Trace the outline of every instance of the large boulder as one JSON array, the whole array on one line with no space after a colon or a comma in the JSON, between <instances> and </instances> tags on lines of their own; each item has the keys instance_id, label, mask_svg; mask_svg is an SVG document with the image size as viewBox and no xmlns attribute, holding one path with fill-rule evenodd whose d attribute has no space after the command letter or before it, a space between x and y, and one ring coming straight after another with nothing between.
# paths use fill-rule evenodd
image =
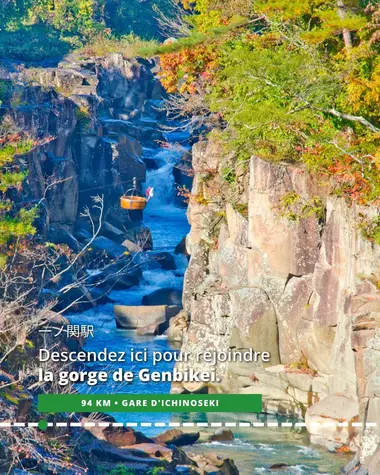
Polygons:
<instances>
[{"instance_id":1,"label":"large boulder","mask_svg":"<svg viewBox=\"0 0 380 475\"><path fill-rule=\"evenodd\" d=\"M106 221L105 220L102 224L100 234L101 232L101 235L118 243L122 243L124 239L124 232Z\"/></svg>"},{"instance_id":2,"label":"large boulder","mask_svg":"<svg viewBox=\"0 0 380 475\"><path fill-rule=\"evenodd\" d=\"M125 239L122 243L123 246L126 247L129 252L136 253L143 252L143 249L139 245L128 239Z\"/></svg>"},{"instance_id":3,"label":"large boulder","mask_svg":"<svg viewBox=\"0 0 380 475\"><path fill-rule=\"evenodd\" d=\"M154 335L162 334L168 327L170 319L180 311L180 308L176 306L159 305L155 306L132 306L114 305L114 312L117 328L122 329L137 329L139 334Z\"/></svg>"},{"instance_id":4,"label":"large boulder","mask_svg":"<svg viewBox=\"0 0 380 475\"><path fill-rule=\"evenodd\" d=\"M90 278L90 282L107 291L114 290L121 290L128 289L138 284L142 276L141 268L129 258L125 257L112 264L106 265L100 273L96 273Z\"/></svg>"},{"instance_id":5,"label":"large boulder","mask_svg":"<svg viewBox=\"0 0 380 475\"><path fill-rule=\"evenodd\" d=\"M164 445L159 444L150 442L152 443L141 443L137 445L127 447L131 450L136 450L155 458L162 460L163 458L169 462L173 461L172 460L173 451L169 448Z\"/></svg>"},{"instance_id":6,"label":"large boulder","mask_svg":"<svg viewBox=\"0 0 380 475\"><path fill-rule=\"evenodd\" d=\"M113 427L110 422L108 426L101 427L97 424L93 426L91 423L95 422L99 422L87 417L82 417L81 422L87 431L99 440L107 441L114 446L119 447L133 446L133 445L145 443L152 443L154 441L143 434L130 428L124 427ZM99 421L102 422L107 422L107 419L113 419L108 417Z\"/></svg>"},{"instance_id":7,"label":"large boulder","mask_svg":"<svg viewBox=\"0 0 380 475\"><path fill-rule=\"evenodd\" d=\"M82 227L79 226L74 229L73 235L77 241L82 242L80 243L91 240L92 236L90 232L86 229Z\"/></svg>"},{"instance_id":8,"label":"large boulder","mask_svg":"<svg viewBox=\"0 0 380 475\"><path fill-rule=\"evenodd\" d=\"M352 422L358 422L359 418L359 407L358 402L342 395L330 395L308 408L306 412L305 419L306 426L311 436L311 442L318 443L324 445L330 449L334 449L343 445L349 445L352 440L359 434L358 429L351 425ZM347 426L338 426L338 423L344 423L348 423Z\"/></svg>"},{"instance_id":9,"label":"large boulder","mask_svg":"<svg viewBox=\"0 0 380 475\"><path fill-rule=\"evenodd\" d=\"M147 295L142 298L142 304L151 306L152 305L171 305L182 306L182 291L177 289L171 288L166 288L164 289L160 289L153 292Z\"/></svg>"},{"instance_id":10,"label":"large boulder","mask_svg":"<svg viewBox=\"0 0 380 475\"><path fill-rule=\"evenodd\" d=\"M66 284L60 285L53 289L44 289L43 294L44 298L47 300L56 302L52 310L58 312L62 312L66 313L71 312L78 312L87 310L108 302L107 296L100 289L92 288L91 289L79 283L73 283L69 290L61 291Z\"/></svg>"},{"instance_id":11,"label":"large boulder","mask_svg":"<svg viewBox=\"0 0 380 475\"><path fill-rule=\"evenodd\" d=\"M116 53L111 53L101 59L98 68L98 74L99 80L98 93L107 99L112 107L119 106L126 110L141 110L144 104L145 100L149 98L148 90L150 82L153 80L151 73L144 65L140 64L134 59L125 59L122 54Z\"/></svg>"},{"instance_id":12,"label":"large boulder","mask_svg":"<svg viewBox=\"0 0 380 475\"><path fill-rule=\"evenodd\" d=\"M213 442L217 441L219 442L232 441L234 440L234 436L231 430L226 428L218 428L210 437L210 441Z\"/></svg>"},{"instance_id":13,"label":"large boulder","mask_svg":"<svg viewBox=\"0 0 380 475\"><path fill-rule=\"evenodd\" d=\"M184 236L175 248L174 252L176 255L181 254L185 255L187 257L191 256L190 255L186 247L186 236Z\"/></svg>"},{"instance_id":14,"label":"large boulder","mask_svg":"<svg viewBox=\"0 0 380 475\"><path fill-rule=\"evenodd\" d=\"M91 243L91 247L101 251L104 251L108 256L116 258L121 256L126 253L126 248L119 244L106 237L102 236L97 236Z\"/></svg>"},{"instance_id":15,"label":"large boulder","mask_svg":"<svg viewBox=\"0 0 380 475\"><path fill-rule=\"evenodd\" d=\"M75 448L82 461L83 459L92 473L97 473L100 466L107 464L108 467L116 467L122 464L125 469L128 469L133 473L139 474L148 473L155 467L162 467L163 462L154 458L142 451L126 448L115 447L111 444L105 441L96 439L94 436L89 435L81 439L81 443Z\"/></svg>"},{"instance_id":16,"label":"large boulder","mask_svg":"<svg viewBox=\"0 0 380 475\"><path fill-rule=\"evenodd\" d=\"M165 141L165 138L162 132L156 127L145 127L140 130L140 132L139 137L142 143L147 144L147 146L152 147L158 146L158 143L161 142L161 143Z\"/></svg>"},{"instance_id":17,"label":"large boulder","mask_svg":"<svg viewBox=\"0 0 380 475\"><path fill-rule=\"evenodd\" d=\"M178 429L170 429L155 437L155 440L159 443L163 443L168 445L183 446L192 445L198 440L200 436L200 432L192 433L187 433L182 431Z\"/></svg>"},{"instance_id":18,"label":"large boulder","mask_svg":"<svg viewBox=\"0 0 380 475\"><path fill-rule=\"evenodd\" d=\"M152 443L153 441L140 432L134 430L130 428L122 427L108 427L103 429L103 433L105 440L114 446L119 447L123 447L134 446L138 444Z\"/></svg>"},{"instance_id":19,"label":"large boulder","mask_svg":"<svg viewBox=\"0 0 380 475\"><path fill-rule=\"evenodd\" d=\"M167 270L176 270L177 268L174 257L171 253L167 252L158 252L160 253L155 253L151 255L152 258L157 262L158 262L162 269Z\"/></svg>"},{"instance_id":20,"label":"large boulder","mask_svg":"<svg viewBox=\"0 0 380 475\"><path fill-rule=\"evenodd\" d=\"M170 319L169 327L166 333L167 337L169 341L178 342L182 342L184 335L188 329L189 321L189 317L188 313L183 309L179 314L174 317Z\"/></svg>"},{"instance_id":21,"label":"large boulder","mask_svg":"<svg viewBox=\"0 0 380 475\"><path fill-rule=\"evenodd\" d=\"M239 475L239 472L232 459L218 455L210 452L207 456L201 455L188 454L189 458L195 462L197 466L205 475L209 474L216 475Z\"/></svg>"},{"instance_id":22,"label":"large boulder","mask_svg":"<svg viewBox=\"0 0 380 475\"><path fill-rule=\"evenodd\" d=\"M125 231L125 238L133 242L145 251L153 249L153 241L151 232L149 228L140 223L133 227Z\"/></svg>"}]
</instances>

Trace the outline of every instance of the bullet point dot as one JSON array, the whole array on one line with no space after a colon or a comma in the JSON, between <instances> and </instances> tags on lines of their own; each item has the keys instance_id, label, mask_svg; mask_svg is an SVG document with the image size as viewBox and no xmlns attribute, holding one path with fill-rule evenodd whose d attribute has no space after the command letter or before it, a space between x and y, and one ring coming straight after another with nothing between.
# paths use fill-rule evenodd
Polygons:
<instances>
[{"instance_id":1,"label":"bullet point dot","mask_svg":"<svg viewBox=\"0 0 380 475\"><path fill-rule=\"evenodd\" d=\"M38 428L41 430L46 430L48 426L48 422L45 420L40 420L38 423Z\"/></svg>"}]
</instances>

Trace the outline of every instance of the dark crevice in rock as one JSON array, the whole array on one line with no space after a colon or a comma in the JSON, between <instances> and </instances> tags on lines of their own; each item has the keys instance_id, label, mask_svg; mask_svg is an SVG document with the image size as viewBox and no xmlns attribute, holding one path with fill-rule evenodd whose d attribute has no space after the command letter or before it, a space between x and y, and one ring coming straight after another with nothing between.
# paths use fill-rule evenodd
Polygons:
<instances>
[{"instance_id":1,"label":"dark crevice in rock","mask_svg":"<svg viewBox=\"0 0 380 475\"><path fill-rule=\"evenodd\" d=\"M291 279L295 277L296 278L300 278L304 276L302 274L296 275L297 274L292 274L290 273L287 278L284 286L284 292L286 288Z\"/></svg>"}]
</instances>

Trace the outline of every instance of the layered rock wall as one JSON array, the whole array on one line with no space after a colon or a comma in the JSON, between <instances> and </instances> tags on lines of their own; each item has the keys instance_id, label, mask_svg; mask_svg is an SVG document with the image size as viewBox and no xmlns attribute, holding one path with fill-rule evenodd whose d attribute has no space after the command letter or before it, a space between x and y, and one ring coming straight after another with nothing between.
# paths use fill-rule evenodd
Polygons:
<instances>
[{"instance_id":1,"label":"layered rock wall","mask_svg":"<svg viewBox=\"0 0 380 475\"><path fill-rule=\"evenodd\" d=\"M72 231L84 207L93 205L92 197L98 194L104 196L108 217L118 225L127 225L135 219L142 218L136 213L129 214L119 209L119 198L123 191L131 187L133 177L137 177L139 186L145 179L146 168L142 158L142 143L158 146L155 141L161 138L156 126L139 121L146 110L155 99L161 99L163 91L149 67L133 59L124 59L121 54L112 54L104 58L82 58L77 55L69 55L54 68L35 68L11 71L7 74L13 82L15 90L13 97L18 97L17 103L3 104L0 110L2 123L27 132L41 143L26 157L29 174L23 193L16 201L33 200L40 203L41 213L40 231L46 235L49 229Z\"/></svg>"},{"instance_id":2,"label":"layered rock wall","mask_svg":"<svg viewBox=\"0 0 380 475\"><path fill-rule=\"evenodd\" d=\"M360 208L330 194L328 187L299 167L286 164L274 164L252 157L249 164L249 182L236 203L236 193L227 190L222 177L226 159L218 146L213 142L197 144L193 150L194 184L188 214L191 230L186 243L192 258L185 278L184 307L190 315L190 324L181 349L193 354L207 350L240 352L250 349L271 352L270 363L221 363L216 368L220 383L207 388L210 392L219 391L246 394L263 394L265 411L304 417L315 441L327 443L335 447L344 444L355 450L360 442L360 432L342 431L328 434L311 429L310 423L319 417L336 420L380 422L380 371L379 367L380 329L380 291L376 284L380 273L380 247L363 238L358 225L361 214L372 216L379 212L374 208ZM325 210L293 221L281 215L283 197L294 190L306 203L312 203L317 195L322 202ZM202 385L186 383L173 387L173 391L200 391ZM208 363L192 360L189 364L204 370Z\"/></svg>"}]
</instances>

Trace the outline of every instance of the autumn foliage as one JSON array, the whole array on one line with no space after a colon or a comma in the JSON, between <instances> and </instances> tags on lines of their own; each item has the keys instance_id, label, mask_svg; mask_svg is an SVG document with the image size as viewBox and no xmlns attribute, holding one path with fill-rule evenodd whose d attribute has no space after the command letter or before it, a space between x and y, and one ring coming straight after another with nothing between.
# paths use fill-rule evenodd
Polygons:
<instances>
[{"instance_id":1,"label":"autumn foliage","mask_svg":"<svg viewBox=\"0 0 380 475\"><path fill-rule=\"evenodd\" d=\"M194 36L201 35L194 46L161 55L163 84L170 93L202 94L211 114L217 114L225 125L221 137L229 151L239 160L245 161L253 154L266 160L302 163L311 172L317 174L324 183L329 182L334 193L361 204L379 203L380 191L380 33L380 8L375 3L352 0L296 0L290 3L285 0L259 0L255 2L227 0L223 4L218 0L195 0L184 5L192 15L189 21L193 26Z\"/></svg>"},{"instance_id":2,"label":"autumn foliage","mask_svg":"<svg viewBox=\"0 0 380 475\"><path fill-rule=\"evenodd\" d=\"M161 81L166 90L170 93L177 93L175 92L195 94L202 80L209 82L214 78L218 63L218 53L216 45L198 45L192 48L186 48L176 53L169 53L161 55L161 66L162 70L160 74Z\"/></svg>"},{"instance_id":3,"label":"autumn foliage","mask_svg":"<svg viewBox=\"0 0 380 475\"><path fill-rule=\"evenodd\" d=\"M4 266L9 256L13 253L11 242L20 240L20 245L25 238L36 233L33 223L37 216L37 210L34 206L27 208L17 205L11 198L11 194L12 190L18 193L22 193L22 185L27 176L23 163L20 157L30 151L37 143L19 132L13 132L3 133L0 139L0 195L1 199L0 208L0 268Z\"/></svg>"}]
</instances>

